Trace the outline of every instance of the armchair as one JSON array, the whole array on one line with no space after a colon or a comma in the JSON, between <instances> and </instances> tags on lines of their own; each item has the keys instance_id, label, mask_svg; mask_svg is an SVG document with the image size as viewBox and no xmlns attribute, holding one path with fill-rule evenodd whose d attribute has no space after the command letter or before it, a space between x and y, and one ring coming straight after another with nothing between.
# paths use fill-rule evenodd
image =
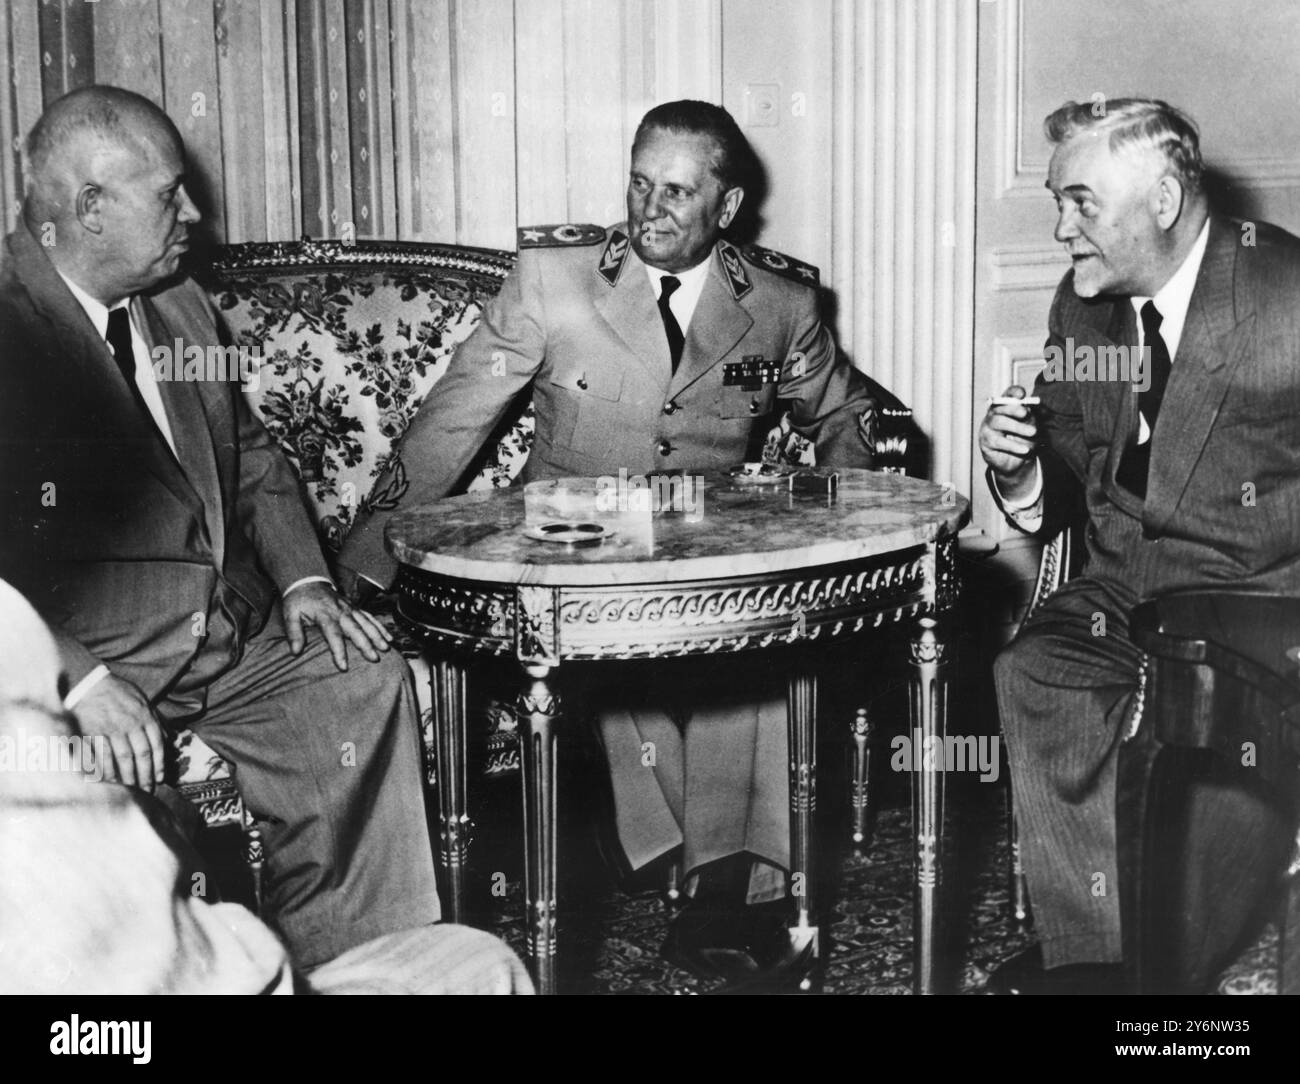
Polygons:
<instances>
[{"instance_id":1,"label":"armchair","mask_svg":"<svg viewBox=\"0 0 1300 1084\"><path fill-rule=\"evenodd\" d=\"M1286 882L1279 914L1279 993L1300 993L1300 733L1300 598L1217 591L1180 591L1143 603L1134 612L1130 634L1144 653L1140 692L1130 731L1120 750L1117 789L1117 820L1125 957L1139 991L1180 993L1204 991L1231 956L1264 901L1272 901L1279 879Z\"/></svg>"}]
</instances>

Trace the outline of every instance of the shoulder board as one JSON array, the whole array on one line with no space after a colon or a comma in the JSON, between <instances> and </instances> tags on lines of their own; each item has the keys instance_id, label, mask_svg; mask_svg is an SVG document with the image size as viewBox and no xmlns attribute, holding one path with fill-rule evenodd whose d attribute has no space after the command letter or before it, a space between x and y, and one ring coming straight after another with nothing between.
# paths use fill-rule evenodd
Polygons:
<instances>
[{"instance_id":1,"label":"shoulder board","mask_svg":"<svg viewBox=\"0 0 1300 1084\"><path fill-rule=\"evenodd\" d=\"M770 249L752 244L746 246L741 250L745 260L753 265L796 282L815 287L819 280L819 273L816 267Z\"/></svg>"},{"instance_id":2,"label":"shoulder board","mask_svg":"<svg viewBox=\"0 0 1300 1084\"><path fill-rule=\"evenodd\" d=\"M593 224L562 224L522 227L518 231L518 248L574 247L591 245L604 240L606 232L604 228Z\"/></svg>"}]
</instances>

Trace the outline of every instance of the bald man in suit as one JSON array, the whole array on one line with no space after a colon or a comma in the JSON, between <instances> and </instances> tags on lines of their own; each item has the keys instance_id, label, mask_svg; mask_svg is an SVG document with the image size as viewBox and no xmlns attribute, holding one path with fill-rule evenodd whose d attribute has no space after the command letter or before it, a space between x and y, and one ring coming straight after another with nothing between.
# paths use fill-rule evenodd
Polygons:
<instances>
[{"instance_id":1,"label":"bald man in suit","mask_svg":"<svg viewBox=\"0 0 1300 1084\"><path fill-rule=\"evenodd\" d=\"M0 572L31 600L54 632L70 687L64 691L84 735L105 739L113 777L148 791L163 779L162 726L189 724L232 766L249 811L266 823L266 914L302 969L318 965L373 937L438 920L439 912L420 776L416 711L406 669L375 620L347 604L334 589L290 466L244 402L238 382L180 379L179 366L154 365L180 342L206 353L221 342L213 311L199 287L179 272L197 212L187 192L181 139L166 115L146 99L118 88L89 86L50 105L27 139L23 222L6 240L0 276L0 383L0 499L5 507Z\"/></svg>"},{"instance_id":2,"label":"bald man in suit","mask_svg":"<svg viewBox=\"0 0 1300 1084\"><path fill-rule=\"evenodd\" d=\"M1236 223L1212 212L1202 188L1199 137L1192 121L1162 101L1112 98L1103 113L1071 102L1046 119L1053 152L1047 183L1060 211L1055 238L1066 246L1072 262L1051 306L1045 371L1034 387L1041 404L991 406L978 436L994 494L1016 528L1048 537L1082 512L1086 520L1087 566L1035 614L995 665L997 695L1008 748L1017 817L1040 945L1001 966L989 984L997 992L1036 993L1110 992L1124 989L1115 810L1116 765L1138 690L1141 653L1128 636L1129 615L1140 600L1175 589L1220 586L1290 593L1300 590L1300 240L1264 223ZM1215 928L1202 930L1205 969L1221 963L1254 905L1244 885L1260 878L1251 842L1254 808L1247 796L1225 792L1208 814L1234 842L1233 853L1201 856L1237 872L1244 891ZM1080 376L1065 359L1084 356L1144 358L1140 365Z\"/></svg>"},{"instance_id":3,"label":"bald man in suit","mask_svg":"<svg viewBox=\"0 0 1300 1084\"><path fill-rule=\"evenodd\" d=\"M522 480L730 468L746 458L754 437L767 429L777 399L789 401L795 428L815 441L820 463L869 467L875 408L897 402L844 361L820 318L816 269L766 249L738 247L721 236L739 210L753 168L750 149L729 114L718 106L688 101L660 105L644 117L633 143L626 222L607 229L574 225L520 230L519 263L412 422L375 494L400 493L402 509L448 495L516 395L531 383L538 424ZM625 672L601 698L601 734L610 760L620 841L633 870L678 855L688 873L703 873L701 888L674 926L665 951L699 970L758 967L778 940L780 902L764 911L744 906L783 901L789 853L785 690L762 660L727 659L724 682L714 660L689 660L630 680ZM340 565L385 588L397 569L383 546L383 529L397 502L366 503L340 554ZM748 388L727 374L742 361L767 371L761 387Z\"/></svg>"}]
</instances>

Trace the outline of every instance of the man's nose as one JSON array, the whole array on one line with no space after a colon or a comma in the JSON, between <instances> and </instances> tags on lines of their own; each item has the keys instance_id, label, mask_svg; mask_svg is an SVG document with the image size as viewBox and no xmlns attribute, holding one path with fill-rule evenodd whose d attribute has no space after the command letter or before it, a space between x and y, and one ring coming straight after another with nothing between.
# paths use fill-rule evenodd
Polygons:
<instances>
[{"instance_id":1,"label":"man's nose","mask_svg":"<svg viewBox=\"0 0 1300 1084\"><path fill-rule=\"evenodd\" d=\"M646 197L644 207L644 214L646 218L653 219L660 217L662 214L662 200L659 188L655 187L650 190Z\"/></svg>"},{"instance_id":2,"label":"man's nose","mask_svg":"<svg viewBox=\"0 0 1300 1084\"><path fill-rule=\"evenodd\" d=\"M201 218L201 214L192 200L186 188L182 185L180 191L182 204L178 219L187 224L197 223Z\"/></svg>"},{"instance_id":3,"label":"man's nose","mask_svg":"<svg viewBox=\"0 0 1300 1084\"><path fill-rule=\"evenodd\" d=\"M1067 205L1060 208L1054 235L1055 240L1060 243L1066 243L1079 235L1079 231L1073 208Z\"/></svg>"}]
</instances>

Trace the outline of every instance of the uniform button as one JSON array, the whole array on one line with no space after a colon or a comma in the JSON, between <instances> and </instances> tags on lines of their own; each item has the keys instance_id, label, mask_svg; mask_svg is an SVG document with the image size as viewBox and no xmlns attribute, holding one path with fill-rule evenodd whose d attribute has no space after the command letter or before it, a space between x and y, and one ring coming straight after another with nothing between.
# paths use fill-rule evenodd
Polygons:
<instances>
[{"instance_id":1,"label":"uniform button","mask_svg":"<svg viewBox=\"0 0 1300 1084\"><path fill-rule=\"evenodd\" d=\"M662 411L664 415L673 415L679 408L675 402L669 401L663 406Z\"/></svg>"},{"instance_id":2,"label":"uniform button","mask_svg":"<svg viewBox=\"0 0 1300 1084\"><path fill-rule=\"evenodd\" d=\"M656 447L659 454L666 457L673 451L673 446L669 440L661 440Z\"/></svg>"}]
</instances>

